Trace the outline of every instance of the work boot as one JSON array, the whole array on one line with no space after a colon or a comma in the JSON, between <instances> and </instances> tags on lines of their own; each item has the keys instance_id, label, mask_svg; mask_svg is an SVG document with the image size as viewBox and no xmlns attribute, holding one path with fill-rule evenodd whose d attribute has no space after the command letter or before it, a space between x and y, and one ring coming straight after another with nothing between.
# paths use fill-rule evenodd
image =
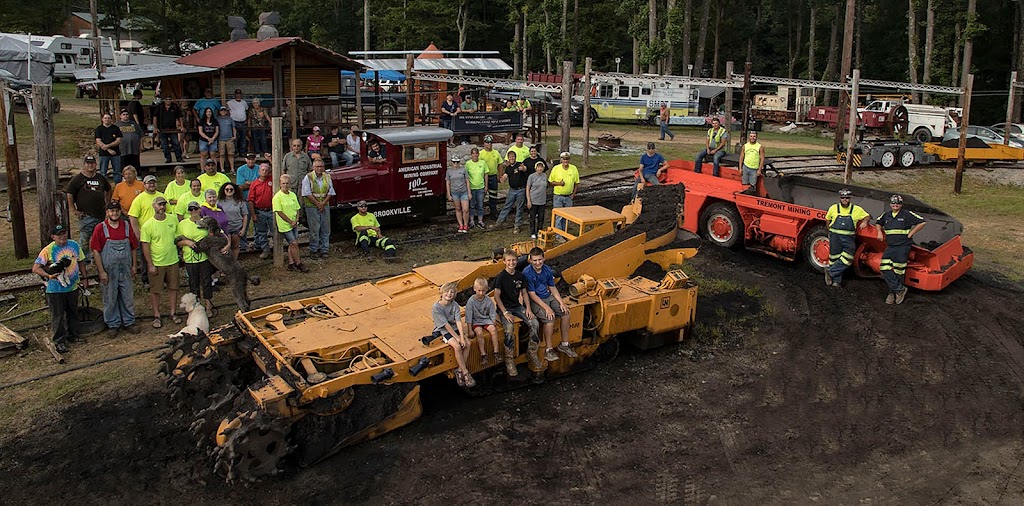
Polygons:
<instances>
[{"instance_id":1,"label":"work boot","mask_svg":"<svg viewBox=\"0 0 1024 506\"><path fill-rule=\"evenodd\" d=\"M264 260L269 258L271 255L271 250L267 249L268 250L264 250L260 255L259 258Z\"/></svg>"},{"instance_id":2,"label":"work boot","mask_svg":"<svg viewBox=\"0 0 1024 506\"><path fill-rule=\"evenodd\" d=\"M554 349L552 349L548 348L545 352L545 359L549 362L553 362L559 360L559 356L555 353Z\"/></svg>"},{"instance_id":3,"label":"work boot","mask_svg":"<svg viewBox=\"0 0 1024 506\"><path fill-rule=\"evenodd\" d=\"M571 358L578 358L578 354L573 351L570 347L568 343L564 342L557 347L557 351L562 353Z\"/></svg>"},{"instance_id":4,"label":"work boot","mask_svg":"<svg viewBox=\"0 0 1024 506\"><path fill-rule=\"evenodd\" d=\"M516 368L514 352L512 348L506 346L504 349L504 359L506 370L507 375L510 377L516 377L518 373Z\"/></svg>"},{"instance_id":5,"label":"work boot","mask_svg":"<svg viewBox=\"0 0 1024 506\"><path fill-rule=\"evenodd\" d=\"M890 292L887 296L885 300L886 305L891 305L895 303L895 294Z\"/></svg>"},{"instance_id":6,"label":"work boot","mask_svg":"<svg viewBox=\"0 0 1024 506\"><path fill-rule=\"evenodd\" d=\"M833 284L832 276L831 276L829 271L827 267L824 270L825 282L826 286L832 286Z\"/></svg>"},{"instance_id":7,"label":"work boot","mask_svg":"<svg viewBox=\"0 0 1024 506\"><path fill-rule=\"evenodd\" d=\"M904 287L902 291L895 294L895 304L899 305L903 303L907 294L908 290L908 288Z\"/></svg>"},{"instance_id":8,"label":"work boot","mask_svg":"<svg viewBox=\"0 0 1024 506\"><path fill-rule=\"evenodd\" d=\"M530 340L528 344L528 354L527 354L531 367L535 370L543 370L543 366L538 355L539 349L539 343L535 341Z\"/></svg>"}]
</instances>

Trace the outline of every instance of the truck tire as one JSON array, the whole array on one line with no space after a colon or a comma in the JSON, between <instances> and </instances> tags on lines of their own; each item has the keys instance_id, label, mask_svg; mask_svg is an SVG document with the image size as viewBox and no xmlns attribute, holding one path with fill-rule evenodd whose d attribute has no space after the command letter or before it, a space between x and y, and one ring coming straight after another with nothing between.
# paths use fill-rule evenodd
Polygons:
<instances>
[{"instance_id":1,"label":"truck tire","mask_svg":"<svg viewBox=\"0 0 1024 506\"><path fill-rule=\"evenodd\" d=\"M913 132L913 138L917 141L923 143L932 141L932 137L931 133L926 127L921 127Z\"/></svg>"},{"instance_id":2,"label":"truck tire","mask_svg":"<svg viewBox=\"0 0 1024 506\"><path fill-rule=\"evenodd\" d=\"M880 159L880 163L882 167L886 168L890 168L894 166L896 161L896 155L891 151L884 151L881 155Z\"/></svg>"},{"instance_id":3,"label":"truck tire","mask_svg":"<svg viewBox=\"0 0 1024 506\"><path fill-rule=\"evenodd\" d=\"M562 113L561 108L559 108L554 111L555 122L557 126L561 127L562 125Z\"/></svg>"},{"instance_id":4,"label":"truck tire","mask_svg":"<svg viewBox=\"0 0 1024 506\"><path fill-rule=\"evenodd\" d=\"M733 205L722 202L711 204L702 214L700 221L700 230L704 238L712 243L722 247L730 248L738 244L743 234L743 222L738 212Z\"/></svg>"},{"instance_id":5,"label":"truck tire","mask_svg":"<svg viewBox=\"0 0 1024 506\"><path fill-rule=\"evenodd\" d=\"M917 161L916 156L913 150L905 149L900 152L899 162L902 167L911 167Z\"/></svg>"},{"instance_id":6,"label":"truck tire","mask_svg":"<svg viewBox=\"0 0 1024 506\"><path fill-rule=\"evenodd\" d=\"M598 115L597 111L593 108L590 108L589 123L593 123L598 119Z\"/></svg>"},{"instance_id":7,"label":"truck tire","mask_svg":"<svg viewBox=\"0 0 1024 506\"><path fill-rule=\"evenodd\" d=\"M804 238L801 249L804 259L811 268L818 272L822 272L828 266L829 250L829 239L827 227L823 224L819 224L812 227Z\"/></svg>"},{"instance_id":8,"label":"truck tire","mask_svg":"<svg viewBox=\"0 0 1024 506\"><path fill-rule=\"evenodd\" d=\"M394 116L397 112L397 108L394 103L389 102L385 102L380 105L380 114L383 116Z\"/></svg>"}]
</instances>

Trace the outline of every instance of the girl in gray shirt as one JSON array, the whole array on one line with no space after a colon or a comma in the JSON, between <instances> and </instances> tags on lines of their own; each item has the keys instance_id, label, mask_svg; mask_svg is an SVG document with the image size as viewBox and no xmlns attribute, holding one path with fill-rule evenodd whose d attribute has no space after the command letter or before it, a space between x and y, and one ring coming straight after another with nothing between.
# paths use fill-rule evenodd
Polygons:
<instances>
[{"instance_id":1,"label":"girl in gray shirt","mask_svg":"<svg viewBox=\"0 0 1024 506\"><path fill-rule=\"evenodd\" d=\"M470 348L470 344L466 336L465 327L461 317L461 312L458 303L454 301L457 286L456 282L448 282L440 287L440 298L432 307L431 313L434 326L434 335L441 337L442 341L453 348L458 367L455 371L455 377L459 386L474 387L476 383L466 365Z\"/></svg>"},{"instance_id":2,"label":"girl in gray shirt","mask_svg":"<svg viewBox=\"0 0 1024 506\"><path fill-rule=\"evenodd\" d=\"M537 162L533 168L534 172L528 177L526 186L527 206L530 222L531 238L536 239L539 230L544 224L544 218L546 206L546 198L548 182L547 176L544 172L545 168L543 162Z\"/></svg>"}]
</instances>

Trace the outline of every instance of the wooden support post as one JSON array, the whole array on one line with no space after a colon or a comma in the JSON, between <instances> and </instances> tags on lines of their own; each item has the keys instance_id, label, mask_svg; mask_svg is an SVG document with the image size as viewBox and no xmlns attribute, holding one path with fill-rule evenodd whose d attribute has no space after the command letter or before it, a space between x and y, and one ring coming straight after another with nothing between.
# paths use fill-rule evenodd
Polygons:
<instances>
[{"instance_id":1,"label":"wooden support post","mask_svg":"<svg viewBox=\"0 0 1024 506\"><path fill-rule=\"evenodd\" d=\"M50 229L59 222L56 210L56 194L58 182L58 172L56 160L55 134L52 111L51 86L33 85L32 92L34 142L36 146L37 173L37 191L39 215L39 226L40 248L51 242Z\"/></svg>"},{"instance_id":2,"label":"wooden support post","mask_svg":"<svg viewBox=\"0 0 1024 506\"><path fill-rule=\"evenodd\" d=\"M562 123L561 128L560 151L564 152L568 152L569 148L571 124L571 106L572 84L572 77L573 65L571 61L563 61L562 95L561 100L562 104L561 117Z\"/></svg>"},{"instance_id":3,"label":"wooden support post","mask_svg":"<svg viewBox=\"0 0 1024 506\"><path fill-rule=\"evenodd\" d=\"M584 96L583 107L583 140L582 163L584 168L589 166L590 143L591 99L591 82L592 60L590 56L585 59L583 98Z\"/></svg>"},{"instance_id":4,"label":"wooden support post","mask_svg":"<svg viewBox=\"0 0 1024 506\"><path fill-rule=\"evenodd\" d=\"M9 204L15 254L16 259L25 259L29 257L21 183L19 158L16 142L16 133L13 118L10 114L11 109L10 96L6 91L0 90L0 128L2 128L5 159L7 170Z\"/></svg>"},{"instance_id":5,"label":"wooden support post","mask_svg":"<svg viewBox=\"0 0 1024 506\"><path fill-rule=\"evenodd\" d=\"M747 141L749 125L750 107L750 91L752 64L750 61L745 63L743 97L743 124L741 128L742 135L738 145L741 145Z\"/></svg>"},{"instance_id":6,"label":"wooden support post","mask_svg":"<svg viewBox=\"0 0 1024 506\"><path fill-rule=\"evenodd\" d=\"M271 119L272 149L271 163L272 171L272 183L273 193L275 196L280 187L280 179L283 169L283 156L285 153L283 142L283 121L281 117L274 117ZM284 267L284 259L283 240L277 230L277 222L276 215L272 218L273 256L273 262L276 267ZM294 126L294 115L292 120Z\"/></svg>"},{"instance_id":7,"label":"wooden support post","mask_svg":"<svg viewBox=\"0 0 1024 506\"><path fill-rule=\"evenodd\" d=\"M1016 84L1018 73L1017 71L1012 71L1010 81L1008 102L1007 105L1003 137L1003 144L1007 146L1010 138L1011 126L1013 118L1013 113L1016 95Z\"/></svg>"},{"instance_id":8,"label":"wooden support post","mask_svg":"<svg viewBox=\"0 0 1024 506\"><path fill-rule=\"evenodd\" d=\"M411 127L415 125L415 113L417 108L414 103L415 100L415 96L413 92L413 76L414 59L412 54L407 54L406 59L406 126Z\"/></svg>"},{"instance_id":9,"label":"wooden support post","mask_svg":"<svg viewBox=\"0 0 1024 506\"><path fill-rule=\"evenodd\" d=\"M856 136L857 122L858 115L852 109L849 120L849 137L846 148L846 157L844 179L844 184L852 184L852 179L853 147ZM854 69L852 79L852 96L856 97L858 93L860 74L859 69Z\"/></svg>"},{"instance_id":10,"label":"wooden support post","mask_svg":"<svg viewBox=\"0 0 1024 506\"><path fill-rule=\"evenodd\" d=\"M289 66L290 70L289 78L290 86L290 107L289 111L291 126L291 138L300 138L300 134L298 130L298 116L296 97L296 56L295 47L293 44L290 48ZM278 184L276 175L275 177L275 185ZM278 170L276 164L274 170Z\"/></svg>"},{"instance_id":11,"label":"wooden support post","mask_svg":"<svg viewBox=\"0 0 1024 506\"><path fill-rule=\"evenodd\" d=\"M965 81L963 100L963 113L960 119L960 123L959 127L960 133L956 166L954 186L954 194L960 194L962 189L963 176L967 138L967 127L969 123L972 89L973 91L974 74L968 74Z\"/></svg>"},{"instance_id":12,"label":"wooden support post","mask_svg":"<svg viewBox=\"0 0 1024 506\"><path fill-rule=\"evenodd\" d=\"M374 102L375 120L376 128L382 128L381 113L380 85L379 71L374 71Z\"/></svg>"},{"instance_id":13,"label":"wooden support post","mask_svg":"<svg viewBox=\"0 0 1024 506\"><path fill-rule=\"evenodd\" d=\"M724 126L728 135L731 137L732 133L731 124L732 120L733 102L733 88L727 86L725 89ZM734 67L734 61L726 61L726 80L731 84L733 79ZM728 152L733 152L730 148Z\"/></svg>"},{"instance_id":14,"label":"wooden support post","mask_svg":"<svg viewBox=\"0 0 1024 506\"><path fill-rule=\"evenodd\" d=\"M362 130L364 127L364 114L362 104L361 85L360 76L361 70L357 70L355 73L355 82L354 80L355 91L356 125L358 130Z\"/></svg>"},{"instance_id":15,"label":"wooden support post","mask_svg":"<svg viewBox=\"0 0 1024 506\"><path fill-rule=\"evenodd\" d=\"M221 104L225 106L227 105L226 84L226 78L224 69L221 69L219 73L220 96Z\"/></svg>"}]
</instances>

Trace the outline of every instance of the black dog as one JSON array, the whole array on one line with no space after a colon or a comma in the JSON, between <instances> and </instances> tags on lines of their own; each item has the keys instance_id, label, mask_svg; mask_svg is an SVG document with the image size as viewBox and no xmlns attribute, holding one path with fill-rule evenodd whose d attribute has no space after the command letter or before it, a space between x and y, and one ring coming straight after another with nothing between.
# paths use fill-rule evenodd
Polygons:
<instances>
[{"instance_id":1,"label":"black dog","mask_svg":"<svg viewBox=\"0 0 1024 506\"><path fill-rule=\"evenodd\" d=\"M251 282L255 287L261 282L258 276L249 277L244 267L229 253L221 253L228 243L228 239L215 219L211 217L203 217L198 226L207 230L208 235L196 243L195 250L207 254L213 266L231 281L233 292L237 305L244 311L250 311L251 303L247 293L247 282Z\"/></svg>"}]
</instances>

